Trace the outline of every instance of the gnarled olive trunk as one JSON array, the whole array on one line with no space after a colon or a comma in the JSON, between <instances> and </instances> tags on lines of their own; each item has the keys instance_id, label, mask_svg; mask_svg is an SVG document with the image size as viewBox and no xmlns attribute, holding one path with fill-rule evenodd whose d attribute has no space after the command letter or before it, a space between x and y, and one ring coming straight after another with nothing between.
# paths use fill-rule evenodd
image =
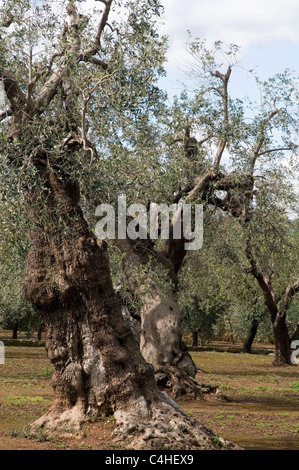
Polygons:
<instances>
[{"instance_id":1,"label":"gnarled olive trunk","mask_svg":"<svg viewBox=\"0 0 299 470\"><path fill-rule=\"evenodd\" d=\"M153 365L157 382L160 388L168 390L175 397L193 398L199 396L203 393L218 392L218 388L214 386L199 384L195 379L197 368L182 339L183 333L181 315L173 290L169 289L166 294L157 282L155 270L159 269L165 269L165 260L159 264L159 255L148 246L151 242L142 240L138 241L127 240L117 240L118 246L124 254L123 265L129 289L140 302L140 350L145 360ZM143 266L147 264L147 275L146 284L142 278L136 278L136 271ZM150 252L153 256L151 269L148 256Z\"/></svg>"},{"instance_id":2,"label":"gnarled olive trunk","mask_svg":"<svg viewBox=\"0 0 299 470\"><path fill-rule=\"evenodd\" d=\"M275 358L273 362L274 365L287 365L291 364L291 358L290 339L286 323L286 315L287 309L293 297L299 290L299 280L287 286L279 303L273 288L270 276L265 270L259 270L254 256L249 238L246 243L246 254L251 266L250 271L257 281L263 293L266 306L271 319L275 345Z\"/></svg>"},{"instance_id":3,"label":"gnarled olive trunk","mask_svg":"<svg viewBox=\"0 0 299 470\"><path fill-rule=\"evenodd\" d=\"M291 357L290 340L288 331L286 323L286 319L285 315L281 315L277 314L272 324L273 328L274 339L275 345L275 358L273 362L274 365L291 365Z\"/></svg>"},{"instance_id":4,"label":"gnarled olive trunk","mask_svg":"<svg viewBox=\"0 0 299 470\"><path fill-rule=\"evenodd\" d=\"M140 356L137 345L130 331L123 322L119 305L111 281L107 251L105 243L100 243L89 230L79 206L79 191L75 184L60 181L50 174L48 184L49 192L44 216L52 222L52 227L56 227L56 235L48 231L46 226L41 226L38 216L35 212L34 195L26 192L27 207L31 222L35 225L30 234L33 249L29 252L24 287L25 297L37 307L43 319L46 331L46 348L55 370L53 381L56 397L55 408L58 410L76 408L82 415L90 411L113 412L120 403L125 404L141 393L139 381L154 387L151 368ZM68 233L63 233L61 229L61 219L67 226Z\"/></svg>"},{"instance_id":5,"label":"gnarled olive trunk","mask_svg":"<svg viewBox=\"0 0 299 470\"><path fill-rule=\"evenodd\" d=\"M34 192L25 192L27 210L33 227L30 233L32 248L29 254L24 285L24 295L39 311L44 322L46 333L46 349L54 368L53 385L55 392L55 403L49 411L32 425L32 431L42 428L47 434L77 432L89 413L106 414L115 413L117 439L127 443L133 448L147 449L162 445L167 448L194 449L214 449L215 445L213 433L197 420L191 419L165 394L161 393L156 386L153 367L143 359L134 336L123 320L120 306L111 279L106 244L98 241L89 230L79 206L79 191L76 184L57 178L52 174L44 174L47 192L43 214L38 212L39 205ZM231 445L224 440L224 446Z\"/></svg>"}]
</instances>

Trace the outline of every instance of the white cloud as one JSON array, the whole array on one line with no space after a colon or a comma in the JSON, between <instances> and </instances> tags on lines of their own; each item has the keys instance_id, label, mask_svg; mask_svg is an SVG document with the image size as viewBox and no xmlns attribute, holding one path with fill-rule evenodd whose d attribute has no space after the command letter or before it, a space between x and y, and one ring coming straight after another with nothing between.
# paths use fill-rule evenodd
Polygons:
<instances>
[{"instance_id":1,"label":"white cloud","mask_svg":"<svg viewBox=\"0 0 299 470\"><path fill-rule=\"evenodd\" d=\"M252 45L270 43L276 40L288 40L299 44L299 7L298 0L178 0L165 0L165 24L163 30L170 38L169 62L177 67L178 59L185 54L184 45L187 38L186 31L190 30L193 36L205 38L209 41L221 40L227 43L236 43L244 49Z\"/></svg>"}]
</instances>

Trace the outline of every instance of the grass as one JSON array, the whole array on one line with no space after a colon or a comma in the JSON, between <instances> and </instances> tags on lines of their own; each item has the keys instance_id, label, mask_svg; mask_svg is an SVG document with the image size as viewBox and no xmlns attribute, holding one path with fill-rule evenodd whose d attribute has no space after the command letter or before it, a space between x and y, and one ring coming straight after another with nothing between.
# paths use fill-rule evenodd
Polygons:
<instances>
[{"instance_id":1,"label":"grass","mask_svg":"<svg viewBox=\"0 0 299 470\"><path fill-rule=\"evenodd\" d=\"M299 451L299 393L298 367L292 366L279 368L271 364L272 358L268 356L235 354L214 352L191 352L195 363L203 372L199 372L197 378L200 382L218 385L222 394L229 398L229 401L212 400L184 402L178 402L189 417L198 418L212 429L217 438L216 443L220 450L222 444L220 436L232 440L241 445L251 446L258 441L261 448L272 448L276 445L289 447L289 441ZM27 426L42 415L49 408L54 398L50 377L53 371L43 348L6 347L6 365L0 365L0 431L1 435L0 450L10 449L13 444L12 434L16 441L15 448L41 448L60 449L70 448L69 441L59 440L52 443L43 432L33 437ZM71 446L75 449L91 449L100 450L114 448L108 440L115 423L114 415L103 417L91 414L85 429L86 435L80 440L76 439ZM121 449L125 448L129 443L121 442Z\"/></svg>"},{"instance_id":2,"label":"grass","mask_svg":"<svg viewBox=\"0 0 299 470\"><path fill-rule=\"evenodd\" d=\"M28 439L34 439L38 441L39 442L48 442L49 438L47 434L41 429L36 432L32 433L32 432L29 427L30 426L26 426L20 430L14 428L11 432L11 436L14 437L20 437Z\"/></svg>"},{"instance_id":3,"label":"grass","mask_svg":"<svg viewBox=\"0 0 299 470\"><path fill-rule=\"evenodd\" d=\"M223 443L221 439L222 438L217 437L219 436L214 436L214 442L218 448L222 448L223 447Z\"/></svg>"},{"instance_id":4,"label":"grass","mask_svg":"<svg viewBox=\"0 0 299 470\"><path fill-rule=\"evenodd\" d=\"M39 396L31 396L19 395L17 396L11 395L7 397L7 401L8 405L22 407L29 404L34 403L38 403L43 402L45 401L43 397Z\"/></svg>"},{"instance_id":5,"label":"grass","mask_svg":"<svg viewBox=\"0 0 299 470\"><path fill-rule=\"evenodd\" d=\"M84 442L81 442L78 447L80 448L78 449L89 449L89 451L92 447Z\"/></svg>"},{"instance_id":6,"label":"grass","mask_svg":"<svg viewBox=\"0 0 299 470\"><path fill-rule=\"evenodd\" d=\"M291 391L295 391L295 392L299 393L299 381L294 381L296 382L291 383L289 387Z\"/></svg>"}]
</instances>

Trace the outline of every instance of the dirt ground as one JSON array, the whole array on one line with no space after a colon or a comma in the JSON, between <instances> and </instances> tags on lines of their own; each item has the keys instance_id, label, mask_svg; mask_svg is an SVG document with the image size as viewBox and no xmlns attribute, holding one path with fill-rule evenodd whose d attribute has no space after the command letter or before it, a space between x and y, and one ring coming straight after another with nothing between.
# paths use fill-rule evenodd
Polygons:
<instances>
[{"instance_id":1,"label":"dirt ground","mask_svg":"<svg viewBox=\"0 0 299 470\"><path fill-rule=\"evenodd\" d=\"M185 402L181 400L180 404L187 413L198 418L207 424L217 435L230 439L246 449L268 449L299 450L299 385L298 366L277 367L271 366L272 356L268 356L211 352L194 352L193 357L200 370L196 379L207 384L218 384L227 400L208 399ZM5 364L0 366L0 450L82 450L87 449L98 450L125 449L120 443L117 447L111 444L110 435L114 426L113 417L106 417L98 421L86 423L82 434L71 439L58 439L50 442L43 433L36 439L31 439L26 426L44 413L52 403L54 397L50 382L52 373L52 368L42 347L5 347Z\"/></svg>"}]
</instances>

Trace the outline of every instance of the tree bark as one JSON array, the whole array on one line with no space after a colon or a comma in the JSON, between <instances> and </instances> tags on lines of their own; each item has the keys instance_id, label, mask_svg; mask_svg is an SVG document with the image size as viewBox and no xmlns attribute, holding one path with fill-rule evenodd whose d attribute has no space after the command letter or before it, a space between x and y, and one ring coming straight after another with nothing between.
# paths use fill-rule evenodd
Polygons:
<instances>
[{"instance_id":1,"label":"tree bark","mask_svg":"<svg viewBox=\"0 0 299 470\"><path fill-rule=\"evenodd\" d=\"M37 337L38 341L41 341L42 337L42 331L44 326L43 321L41 321L38 327Z\"/></svg>"},{"instance_id":2,"label":"tree bark","mask_svg":"<svg viewBox=\"0 0 299 470\"><path fill-rule=\"evenodd\" d=\"M106 243L97 240L88 227L81 210L79 186L64 173L63 159L66 153L84 149L82 135L76 136L77 126L71 121L72 134L62 141L49 143L49 154L42 144L36 147L38 136L29 140L31 118L38 116L42 119L43 112L52 101L69 70L67 65L59 65L52 70L54 56L50 59L49 74L33 102L31 83L27 97L10 71L0 71L7 97L10 103L10 119L7 130L9 161L13 170L17 164L19 170L35 169L28 188L24 188L24 200L31 227L30 233L31 247L28 257L24 285L24 295L38 310L45 325L47 353L54 367L54 373L52 381L55 393L55 402L49 411L31 426L32 433L42 428L49 436L79 432L81 423L86 420L89 414L114 414L116 425L116 437L123 443L135 449L216 449L219 439L199 421L189 417L164 393L160 392L156 384L153 367L142 357L137 343L130 329L125 324L117 296L112 284ZM73 56L77 55L78 63L88 58L95 60L101 45L101 36L107 22L112 0L105 0L103 13L91 48L81 54L74 47L71 51ZM78 34L80 14L74 22L64 28L72 39L70 29ZM237 448L222 438L222 448ZM55 157L55 150L63 144L62 156ZM67 11L76 12L75 2L71 2ZM10 147L11 140L18 144ZM64 55L64 48L58 55Z\"/></svg>"},{"instance_id":3,"label":"tree bark","mask_svg":"<svg viewBox=\"0 0 299 470\"><path fill-rule=\"evenodd\" d=\"M255 319L253 319L253 320L243 346L243 353L247 353L250 354L251 352L252 345L256 335L259 322Z\"/></svg>"},{"instance_id":4,"label":"tree bark","mask_svg":"<svg viewBox=\"0 0 299 470\"><path fill-rule=\"evenodd\" d=\"M197 347L198 345L198 339L199 335L198 330L196 330L192 332L192 345L193 347Z\"/></svg>"},{"instance_id":5,"label":"tree bark","mask_svg":"<svg viewBox=\"0 0 299 470\"><path fill-rule=\"evenodd\" d=\"M274 291L270 277L265 270L262 271L258 269L251 246L250 239L248 239L246 243L246 254L251 266L250 272L256 279L263 293L265 304L269 312L272 324L275 346L275 358L272 365L287 365L291 364L291 357L290 340L286 322L286 311L295 294L299 291L299 280L287 286L281 300L280 305L278 302L277 297Z\"/></svg>"},{"instance_id":6,"label":"tree bark","mask_svg":"<svg viewBox=\"0 0 299 470\"><path fill-rule=\"evenodd\" d=\"M146 362L140 353L138 345L131 331L125 324L111 278L106 243L98 240L89 230L79 205L79 190L77 185L49 174L47 178L47 193L46 218L51 224L42 225L43 218L37 211L38 206L34 193L24 191L28 214L34 226L30 233L32 249L29 253L24 285L24 295L38 310L44 322L46 331L46 350L55 370L52 381L55 393L55 402L49 411L31 426L33 434L41 428L49 435L79 432L81 424L91 415L99 414L104 415L113 413L117 424L115 437L136 449L151 449L162 445L167 448L201 449L215 449L214 434L200 422L189 418L166 394L162 394L157 387L152 366ZM232 445L224 441L224 447ZM55 233L50 230L52 224ZM65 231L66 223L69 230Z\"/></svg>"},{"instance_id":7,"label":"tree bark","mask_svg":"<svg viewBox=\"0 0 299 470\"><path fill-rule=\"evenodd\" d=\"M18 329L19 323L20 322L16 321L13 326L12 340L13 339L17 339L18 337Z\"/></svg>"},{"instance_id":8,"label":"tree bark","mask_svg":"<svg viewBox=\"0 0 299 470\"><path fill-rule=\"evenodd\" d=\"M292 333L290 338L290 342L294 341L292 340L297 340L299 337L299 324L298 322L294 329Z\"/></svg>"},{"instance_id":9,"label":"tree bark","mask_svg":"<svg viewBox=\"0 0 299 470\"><path fill-rule=\"evenodd\" d=\"M275 358L272 365L291 365L291 355L290 340L288 331L286 323L286 319L285 315L280 316L278 313L273 323L273 330L275 346Z\"/></svg>"},{"instance_id":10,"label":"tree bark","mask_svg":"<svg viewBox=\"0 0 299 470\"><path fill-rule=\"evenodd\" d=\"M168 391L175 398L182 397L186 399L191 398L202 397L204 393L213 393L218 392L218 387L199 383L195 379L197 368L182 339L183 334L181 320L181 314L172 288L166 294L156 281L154 270L168 267L169 279L173 279L174 271L172 265L163 258L160 253L156 253L150 241L141 240L135 241L127 239L125 240L117 240L117 245L124 254L123 265L127 284L130 290L141 303L140 314L141 327L140 332L140 350L145 360L154 366L156 380L159 387ZM136 279L136 270L147 265L147 274L146 283L141 279ZM153 265L148 265L151 255Z\"/></svg>"}]
</instances>

